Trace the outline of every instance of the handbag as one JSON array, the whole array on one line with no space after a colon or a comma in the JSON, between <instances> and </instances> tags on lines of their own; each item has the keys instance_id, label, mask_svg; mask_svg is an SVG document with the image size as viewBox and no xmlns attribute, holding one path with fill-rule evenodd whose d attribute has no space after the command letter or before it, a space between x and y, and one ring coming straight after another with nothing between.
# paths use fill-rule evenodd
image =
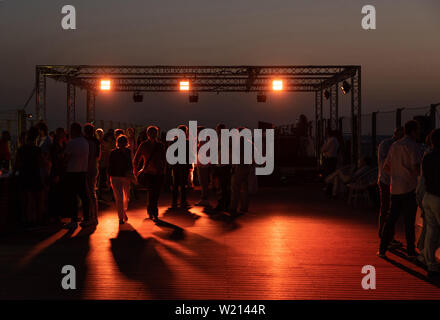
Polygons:
<instances>
[{"instance_id":1,"label":"handbag","mask_svg":"<svg viewBox=\"0 0 440 320\"><path fill-rule=\"evenodd\" d=\"M143 170L138 174L137 179L138 183L143 186L149 189L153 188L155 181L156 176L155 174L147 173ZM145 161L144 169L145 169L149 166L150 161L155 153L157 148L156 144L149 158Z\"/></svg>"}]
</instances>

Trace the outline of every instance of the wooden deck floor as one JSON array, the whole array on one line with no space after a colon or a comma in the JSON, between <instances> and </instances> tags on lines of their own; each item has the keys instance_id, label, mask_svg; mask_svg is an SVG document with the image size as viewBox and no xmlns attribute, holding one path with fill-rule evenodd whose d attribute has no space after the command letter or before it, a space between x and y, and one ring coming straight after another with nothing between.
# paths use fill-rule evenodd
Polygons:
<instances>
[{"instance_id":1,"label":"wooden deck floor","mask_svg":"<svg viewBox=\"0 0 440 320\"><path fill-rule=\"evenodd\" d=\"M168 212L169 195L162 196L161 219L167 223L156 225L144 219L146 215L141 199L128 210L129 224L119 227L115 210L112 206L100 212L100 222L96 230L77 229L72 235L65 230L42 230L0 238L0 299L80 299L380 299L440 299L440 285L426 281L425 271L395 254L389 254L390 262L375 257L378 245L375 213L365 209L352 209L340 202L326 200L316 186L305 186L262 190L254 197L249 213L232 222L223 215L212 215L197 207L190 208L190 212ZM61 287L62 265L72 265L76 268L77 290L64 291ZM377 278L377 289L366 291L361 286L363 265L375 265Z\"/></svg>"}]
</instances>

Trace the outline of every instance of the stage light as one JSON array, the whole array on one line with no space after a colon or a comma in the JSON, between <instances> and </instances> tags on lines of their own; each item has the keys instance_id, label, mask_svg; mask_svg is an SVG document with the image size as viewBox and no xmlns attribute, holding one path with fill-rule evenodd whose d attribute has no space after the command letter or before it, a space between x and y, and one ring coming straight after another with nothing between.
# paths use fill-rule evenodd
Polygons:
<instances>
[{"instance_id":1,"label":"stage light","mask_svg":"<svg viewBox=\"0 0 440 320\"><path fill-rule=\"evenodd\" d=\"M133 101L137 103L139 103L143 101L143 95L139 92L135 92L133 95Z\"/></svg>"},{"instance_id":2,"label":"stage light","mask_svg":"<svg viewBox=\"0 0 440 320\"><path fill-rule=\"evenodd\" d=\"M272 83L272 87L274 91L282 91L283 89L283 81L281 80L273 80Z\"/></svg>"},{"instance_id":3,"label":"stage light","mask_svg":"<svg viewBox=\"0 0 440 320\"><path fill-rule=\"evenodd\" d=\"M331 94L329 94L331 93L327 90L324 91L324 96L327 101L329 99Z\"/></svg>"},{"instance_id":4,"label":"stage light","mask_svg":"<svg viewBox=\"0 0 440 320\"><path fill-rule=\"evenodd\" d=\"M343 83L341 87L341 89L344 95L350 92L351 88L351 86L347 81L343 81Z\"/></svg>"},{"instance_id":5,"label":"stage light","mask_svg":"<svg viewBox=\"0 0 440 320\"><path fill-rule=\"evenodd\" d=\"M198 101L198 94L192 94L190 95L189 96L189 102L192 103L197 103Z\"/></svg>"},{"instance_id":6,"label":"stage light","mask_svg":"<svg viewBox=\"0 0 440 320\"><path fill-rule=\"evenodd\" d=\"M184 81L180 81L180 91L189 91L190 87L190 85L189 81L185 80Z\"/></svg>"},{"instance_id":7,"label":"stage light","mask_svg":"<svg viewBox=\"0 0 440 320\"><path fill-rule=\"evenodd\" d=\"M109 80L101 80L101 87L100 85L101 90L105 91L109 91L111 88L111 81Z\"/></svg>"},{"instance_id":8,"label":"stage light","mask_svg":"<svg viewBox=\"0 0 440 320\"><path fill-rule=\"evenodd\" d=\"M264 93L261 93L257 94L257 102L261 103L265 103L267 101L267 97Z\"/></svg>"}]
</instances>

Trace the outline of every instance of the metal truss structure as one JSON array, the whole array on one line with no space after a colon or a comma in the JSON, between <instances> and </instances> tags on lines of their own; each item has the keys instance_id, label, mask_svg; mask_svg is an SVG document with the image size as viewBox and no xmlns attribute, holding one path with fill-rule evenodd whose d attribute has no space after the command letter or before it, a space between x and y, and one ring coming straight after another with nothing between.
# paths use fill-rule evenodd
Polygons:
<instances>
[{"instance_id":1,"label":"metal truss structure","mask_svg":"<svg viewBox=\"0 0 440 320\"><path fill-rule=\"evenodd\" d=\"M271 82L274 78L283 80L283 92L315 92L315 112L316 146L317 155L324 138L323 107L323 95L330 100L330 125L332 129L338 129L338 101L339 85L344 81L351 80L352 153L352 160L355 161L360 158L361 106L361 66L344 66L101 66L79 65L37 65L36 70L36 119L46 119L46 77L67 83L67 127L75 118L75 87L87 91L87 121L95 121L95 98L100 90L100 80L105 79L111 80L111 90L118 92L178 92L180 80L188 80L191 84L191 92L195 93L202 92L257 92L262 94L272 91Z\"/></svg>"}]
</instances>

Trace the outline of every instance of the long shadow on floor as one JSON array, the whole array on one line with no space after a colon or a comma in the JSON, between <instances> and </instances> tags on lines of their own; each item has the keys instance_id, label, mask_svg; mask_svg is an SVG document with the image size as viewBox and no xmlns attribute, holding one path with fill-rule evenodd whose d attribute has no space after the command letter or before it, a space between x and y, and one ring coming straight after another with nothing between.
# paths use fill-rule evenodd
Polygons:
<instances>
[{"instance_id":1,"label":"long shadow on floor","mask_svg":"<svg viewBox=\"0 0 440 320\"><path fill-rule=\"evenodd\" d=\"M54 243L40 252L21 268L17 268L12 274L2 275L2 286L0 297L4 299L77 299L81 298L85 283L88 268L86 260L90 247L89 243L90 235L94 232L95 228L87 228L81 230L76 236L72 237L72 232L68 232ZM65 265L70 265L75 268L76 290L64 290L61 285L62 280L66 275L61 273L62 269Z\"/></svg>"},{"instance_id":2,"label":"long shadow on floor","mask_svg":"<svg viewBox=\"0 0 440 320\"><path fill-rule=\"evenodd\" d=\"M195 225L195 223L200 217L199 215L195 214L188 209L190 208L183 208L179 207L177 208L169 208L163 213L162 218L165 219L170 220L174 222L183 227L190 227Z\"/></svg>"},{"instance_id":3,"label":"long shadow on floor","mask_svg":"<svg viewBox=\"0 0 440 320\"><path fill-rule=\"evenodd\" d=\"M430 279L425 275L419 272L392 259L388 257L387 256L386 261L390 262L391 264L399 268L415 277L419 279L427 282L439 288L440 288L440 279ZM399 250L391 250L390 252L399 257L403 259L407 260L417 266L424 268L424 267L417 263L408 260L407 256Z\"/></svg>"},{"instance_id":4,"label":"long shadow on floor","mask_svg":"<svg viewBox=\"0 0 440 320\"><path fill-rule=\"evenodd\" d=\"M156 236L165 240L171 240L178 243L178 246L162 241L159 242L160 246L162 247L177 260L184 261L184 265L189 265L195 268L203 274L219 275L219 273L225 272L227 254L231 254L234 249L208 238L195 233L190 232L172 224L161 220L158 226L164 231L152 233ZM180 229L184 236L174 240L170 235Z\"/></svg>"},{"instance_id":5,"label":"long shadow on floor","mask_svg":"<svg viewBox=\"0 0 440 320\"><path fill-rule=\"evenodd\" d=\"M116 263L120 271L128 278L141 282L145 287L148 292L152 294L152 299L168 298L166 299L178 298L172 289L173 275L169 268L158 252L157 248L159 244L157 240L152 237L145 239L129 224L125 224L120 227L117 237L111 240L111 249Z\"/></svg>"},{"instance_id":6,"label":"long shadow on floor","mask_svg":"<svg viewBox=\"0 0 440 320\"><path fill-rule=\"evenodd\" d=\"M216 210L214 208L210 207L204 207L203 211L211 220L216 222L217 224L217 230L221 232L219 233L224 233L231 232L237 230L241 227L237 222L237 217L233 217L226 213L222 211Z\"/></svg>"}]
</instances>

